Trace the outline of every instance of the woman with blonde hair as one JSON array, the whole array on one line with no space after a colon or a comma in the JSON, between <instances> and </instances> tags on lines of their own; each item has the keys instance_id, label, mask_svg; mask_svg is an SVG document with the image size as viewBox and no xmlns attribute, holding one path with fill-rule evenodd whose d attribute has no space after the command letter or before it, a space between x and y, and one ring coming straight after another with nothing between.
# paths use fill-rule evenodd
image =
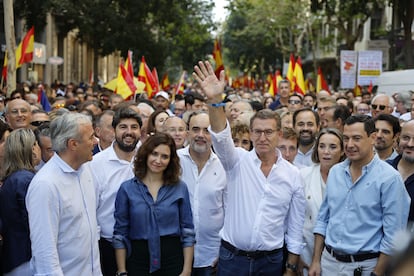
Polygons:
<instances>
[{"instance_id":1,"label":"woman with blonde hair","mask_svg":"<svg viewBox=\"0 0 414 276\"><path fill-rule=\"evenodd\" d=\"M32 275L30 268L29 262L31 258L31 246L29 230L28 216L25 203L25 197L30 183L35 174L35 166L39 164L41 157L41 152L33 131L29 129L19 129L12 131L7 138L5 144L5 151L3 167L4 182L0 192L0 217L2 224L1 234L3 237L3 246L2 250L3 260L3 272L5 276L19 276Z\"/></svg>"}]
</instances>

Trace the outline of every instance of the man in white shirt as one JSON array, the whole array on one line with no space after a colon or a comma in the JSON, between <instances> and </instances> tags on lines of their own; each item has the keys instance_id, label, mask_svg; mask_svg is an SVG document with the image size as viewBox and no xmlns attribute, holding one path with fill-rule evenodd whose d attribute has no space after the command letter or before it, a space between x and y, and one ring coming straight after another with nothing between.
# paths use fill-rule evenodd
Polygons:
<instances>
[{"instance_id":1,"label":"man in white shirt","mask_svg":"<svg viewBox=\"0 0 414 276\"><path fill-rule=\"evenodd\" d=\"M111 146L94 156L93 160L89 163L94 179L94 183L97 196L97 218L100 229L100 237L99 246L101 254L102 271L104 276L114 276L117 270L114 251L112 244L113 228L115 223L114 216L116 195L121 184L125 181L134 177L133 168L133 158L136 153L137 145L140 139L141 134L140 129L142 122L140 116L134 110L127 108L121 108L115 113L113 118L112 125L115 131L115 139Z\"/></svg>"},{"instance_id":2,"label":"man in white shirt","mask_svg":"<svg viewBox=\"0 0 414 276\"><path fill-rule=\"evenodd\" d=\"M299 140L299 145L297 154L294 160L294 165L300 168L311 166L313 163L311 158L313 150L317 135L319 131L319 125L320 123L318 113L308 108L303 108L294 112L293 117L293 122L294 128L298 136Z\"/></svg>"},{"instance_id":3,"label":"man in white shirt","mask_svg":"<svg viewBox=\"0 0 414 276\"><path fill-rule=\"evenodd\" d=\"M277 147L280 128L280 117L274 112L270 110L261 110L254 115L251 120L251 139L255 149L249 152L234 146L231 136L230 127L223 108L222 95L225 85L225 75L223 70L220 74L220 80L215 75L210 62L200 62L194 68L193 76L200 85L208 99L210 123L209 129L215 151L221 162L227 174L227 199L225 220L221 234L222 240L219 254L218 275L281 275L283 267L283 245L286 240L288 254L286 275L296 275L298 259L302 249L302 233L305 211L305 201L302 180L298 169L284 159Z\"/></svg>"},{"instance_id":4,"label":"man in white shirt","mask_svg":"<svg viewBox=\"0 0 414 276\"><path fill-rule=\"evenodd\" d=\"M93 183L93 178L89 166L84 166L85 162L92 160L92 148L97 143L90 118L84 115L76 113L66 113L52 121L50 128L53 148L56 153L35 176L29 186L26 198L26 204L28 212L32 253L31 265L34 275L72 276L87 275L97 276L102 275L100 266L98 242L98 227L96 217L96 198Z\"/></svg>"},{"instance_id":5,"label":"man in white shirt","mask_svg":"<svg viewBox=\"0 0 414 276\"><path fill-rule=\"evenodd\" d=\"M178 154L180 158L181 166L183 171L182 180L187 184L189 192L197 241L194 251L193 276L212 275L218 259L220 244L220 240L219 232L223 225L224 221L225 198L226 186L226 175L224 169L216 155L212 152L211 145L211 136L207 129L210 124L209 117L207 113L198 110L189 116L188 140L189 144L186 148L178 150Z\"/></svg>"}]
</instances>

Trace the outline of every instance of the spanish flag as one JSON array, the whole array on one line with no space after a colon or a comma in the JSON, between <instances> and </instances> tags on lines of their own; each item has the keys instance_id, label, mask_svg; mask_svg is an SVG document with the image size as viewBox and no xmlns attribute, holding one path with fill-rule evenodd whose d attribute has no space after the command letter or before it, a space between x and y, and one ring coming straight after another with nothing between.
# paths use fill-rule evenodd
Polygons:
<instances>
[{"instance_id":1,"label":"spanish flag","mask_svg":"<svg viewBox=\"0 0 414 276\"><path fill-rule=\"evenodd\" d=\"M224 71L224 66L222 58L221 48L221 44L219 40L217 38L214 42L214 46L213 55L215 62L215 73L217 77L218 79L219 77L220 73L223 69Z\"/></svg>"},{"instance_id":2,"label":"spanish flag","mask_svg":"<svg viewBox=\"0 0 414 276\"><path fill-rule=\"evenodd\" d=\"M293 91L295 87L294 73L295 67L295 61L294 56L292 53L290 56L286 78L288 79L291 85L291 90Z\"/></svg>"},{"instance_id":3,"label":"spanish flag","mask_svg":"<svg viewBox=\"0 0 414 276\"><path fill-rule=\"evenodd\" d=\"M123 99L127 99L135 94L137 88L134 83L133 78L134 77L130 75L125 68L124 64L120 64L119 67L117 80L116 87L116 94L122 95Z\"/></svg>"},{"instance_id":4,"label":"spanish flag","mask_svg":"<svg viewBox=\"0 0 414 276\"><path fill-rule=\"evenodd\" d=\"M294 91L302 95L306 94L305 93L305 85L304 78L303 74L301 60L299 56L296 62L294 71L295 87Z\"/></svg>"},{"instance_id":5,"label":"spanish flag","mask_svg":"<svg viewBox=\"0 0 414 276\"><path fill-rule=\"evenodd\" d=\"M23 39L18 46L16 50L16 69L19 68L25 63L31 62L33 60L34 44L34 27L32 27L26 34Z\"/></svg>"},{"instance_id":6,"label":"spanish flag","mask_svg":"<svg viewBox=\"0 0 414 276\"><path fill-rule=\"evenodd\" d=\"M318 67L317 82L317 88L316 92L318 93L322 90L325 90L330 93L329 87L323 75L322 71L320 67Z\"/></svg>"},{"instance_id":7,"label":"spanish flag","mask_svg":"<svg viewBox=\"0 0 414 276\"><path fill-rule=\"evenodd\" d=\"M148 96L150 99L155 95L156 91L156 87L154 79L151 71L146 63L145 58L146 57L142 56L140 67L139 66L138 80L146 84L145 85L144 91L146 91Z\"/></svg>"}]
</instances>

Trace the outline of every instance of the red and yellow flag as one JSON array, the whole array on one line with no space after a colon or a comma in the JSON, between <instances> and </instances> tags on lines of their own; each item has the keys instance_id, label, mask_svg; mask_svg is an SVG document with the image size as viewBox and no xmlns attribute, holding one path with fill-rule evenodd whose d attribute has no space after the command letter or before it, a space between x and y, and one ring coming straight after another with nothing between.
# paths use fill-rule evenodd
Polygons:
<instances>
[{"instance_id":1,"label":"red and yellow flag","mask_svg":"<svg viewBox=\"0 0 414 276\"><path fill-rule=\"evenodd\" d=\"M166 91L170 90L171 86L170 85L169 76L168 78L168 73L165 73L162 79L161 84L161 89L165 91Z\"/></svg>"},{"instance_id":2,"label":"red and yellow flag","mask_svg":"<svg viewBox=\"0 0 414 276\"><path fill-rule=\"evenodd\" d=\"M219 40L217 39L215 39L214 44L213 56L215 61L215 73L217 77L218 79L219 77L220 73L223 69L224 71L224 66L222 58L221 48L221 44Z\"/></svg>"},{"instance_id":3,"label":"red and yellow flag","mask_svg":"<svg viewBox=\"0 0 414 276\"><path fill-rule=\"evenodd\" d=\"M155 95L156 91L156 86L151 71L146 63L145 58L146 57L142 56L141 62L138 75L138 80L146 84L145 85L144 91L146 91L150 99Z\"/></svg>"},{"instance_id":4,"label":"red and yellow flag","mask_svg":"<svg viewBox=\"0 0 414 276\"><path fill-rule=\"evenodd\" d=\"M330 93L329 87L323 75L322 71L320 67L318 67L317 83L317 87L316 91L318 94L321 90L325 90Z\"/></svg>"},{"instance_id":5,"label":"red and yellow flag","mask_svg":"<svg viewBox=\"0 0 414 276\"><path fill-rule=\"evenodd\" d=\"M292 53L290 56L286 78L288 79L291 85L291 90L293 91L295 87L294 73L295 67L295 61L294 56Z\"/></svg>"},{"instance_id":6,"label":"red and yellow flag","mask_svg":"<svg viewBox=\"0 0 414 276\"><path fill-rule=\"evenodd\" d=\"M117 81L116 90L115 92L123 97L123 99L126 99L134 95L137 89L135 85L133 80L133 76L130 76L130 75L125 68L124 64L120 64L119 67Z\"/></svg>"},{"instance_id":7,"label":"red and yellow flag","mask_svg":"<svg viewBox=\"0 0 414 276\"><path fill-rule=\"evenodd\" d=\"M268 92L271 96L273 96L277 95L278 91L278 85L281 80L283 80L283 79L279 70L277 70L275 74L272 78Z\"/></svg>"},{"instance_id":8,"label":"red and yellow flag","mask_svg":"<svg viewBox=\"0 0 414 276\"><path fill-rule=\"evenodd\" d=\"M132 60L132 51L128 51L127 58L125 63L124 66L126 70L133 79L134 74Z\"/></svg>"},{"instance_id":9,"label":"red and yellow flag","mask_svg":"<svg viewBox=\"0 0 414 276\"><path fill-rule=\"evenodd\" d=\"M34 27L32 27L26 34L23 39L18 46L16 50L16 69L21 67L22 64L30 62L33 60L34 44Z\"/></svg>"},{"instance_id":10,"label":"red and yellow flag","mask_svg":"<svg viewBox=\"0 0 414 276\"><path fill-rule=\"evenodd\" d=\"M295 66L294 71L295 87L294 91L299 94L304 95L305 93L305 85L304 78L303 74L301 61L300 57L298 57Z\"/></svg>"},{"instance_id":11,"label":"red and yellow flag","mask_svg":"<svg viewBox=\"0 0 414 276\"><path fill-rule=\"evenodd\" d=\"M154 67L152 71L152 75L154 80L155 88L155 92L156 94L159 90L160 91L159 79L157 69Z\"/></svg>"},{"instance_id":12,"label":"red and yellow flag","mask_svg":"<svg viewBox=\"0 0 414 276\"><path fill-rule=\"evenodd\" d=\"M31 62L33 60L34 44L34 27L31 27L17 47L15 53L16 63L15 65L17 70L19 68L25 63ZM6 52L3 66L2 71L2 75L3 79L7 79L7 65L8 61L7 56L7 52Z\"/></svg>"}]
</instances>

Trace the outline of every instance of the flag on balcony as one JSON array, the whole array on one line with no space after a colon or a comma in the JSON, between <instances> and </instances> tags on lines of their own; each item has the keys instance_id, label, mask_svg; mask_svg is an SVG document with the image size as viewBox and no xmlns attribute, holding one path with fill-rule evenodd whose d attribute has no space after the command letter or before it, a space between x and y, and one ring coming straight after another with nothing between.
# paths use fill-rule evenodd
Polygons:
<instances>
[{"instance_id":1,"label":"flag on balcony","mask_svg":"<svg viewBox=\"0 0 414 276\"><path fill-rule=\"evenodd\" d=\"M223 69L224 71L224 66L222 58L221 48L221 44L219 40L217 39L215 39L214 44L213 56L215 61L215 75L219 78L220 73Z\"/></svg>"},{"instance_id":2,"label":"flag on balcony","mask_svg":"<svg viewBox=\"0 0 414 276\"><path fill-rule=\"evenodd\" d=\"M317 88L316 92L318 93L322 90L324 90L330 93L329 87L323 75L322 71L320 67L318 67L317 82Z\"/></svg>"},{"instance_id":3,"label":"flag on balcony","mask_svg":"<svg viewBox=\"0 0 414 276\"><path fill-rule=\"evenodd\" d=\"M304 95L305 93L305 85L304 78L303 74L301 61L300 57L298 57L294 68L294 73L295 87L294 91L299 94Z\"/></svg>"},{"instance_id":4,"label":"flag on balcony","mask_svg":"<svg viewBox=\"0 0 414 276\"><path fill-rule=\"evenodd\" d=\"M124 65L120 64L119 67L117 80L116 89L115 93L120 95L124 98L122 99L127 99L134 95L137 89L137 88L134 83L133 76L129 76L131 75L126 70Z\"/></svg>"},{"instance_id":5,"label":"flag on balcony","mask_svg":"<svg viewBox=\"0 0 414 276\"><path fill-rule=\"evenodd\" d=\"M291 86L291 90L293 91L295 87L294 73L295 67L295 61L293 53L292 55L291 53L286 77L289 81Z\"/></svg>"},{"instance_id":6,"label":"flag on balcony","mask_svg":"<svg viewBox=\"0 0 414 276\"><path fill-rule=\"evenodd\" d=\"M170 86L171 88L169 80L168 73L165 73L162 79L161 84L161 89L165 91L166 91L170 90Z\"/></svg>"},{"instance_id":7,"label":"flag on balcony","mask_svg":"<svg viewBox=\"0 0 414 276\"><path fill-rule=\"evenodd\" d=\"M23 39L19 44L16 50L16 69L19 68L25 63L31 62L33 60L34 44L34 27L32 27L26 34Z\"/></svg>"},{"instance_id":8,"label":"flag on balcony","mask_svg":"<svg viewBox=\"0 0 414 276\"><path fill-rule=\"evenodd\" d=\"M144 91L146 91L148 96L150 99L154 96L156 92L156 88L155 81L152 75L151 71L146 63L145 58L146 57L142 56L140 67L139 66L138 80L146 84L145 85Z\"/></svg>"}]
</instances>

